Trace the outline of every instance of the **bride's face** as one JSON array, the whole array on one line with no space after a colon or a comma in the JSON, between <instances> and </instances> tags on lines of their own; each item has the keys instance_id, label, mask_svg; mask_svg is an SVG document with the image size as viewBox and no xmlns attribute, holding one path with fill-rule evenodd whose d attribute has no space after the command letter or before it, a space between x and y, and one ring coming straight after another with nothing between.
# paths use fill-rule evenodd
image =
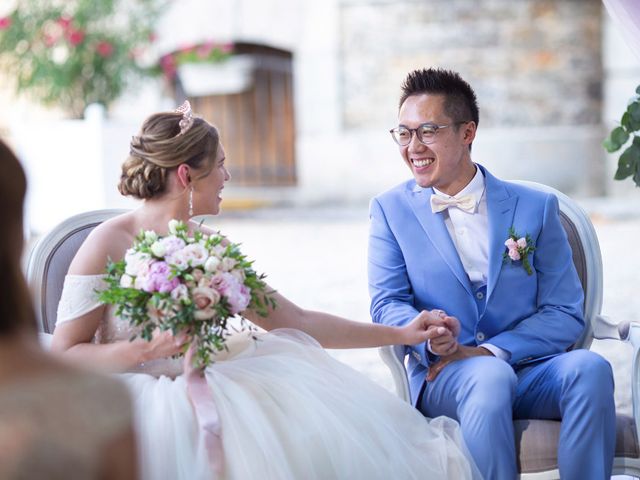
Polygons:
<instances>
[{"instance_id":1,"label":"bride's face","mask_svg":"<svg viewBox=\"0 0 640 480\"><path fill-rule=\"evenodd\" d=\"M222 144L219 144L218 150L213 161L213 166L210 172L204 177L194 182L193 205L194 215L215 215L219 213L222 199L222 192L224 185L231 177L225 165L225 153Z\"/></svg>"}]
</instances>

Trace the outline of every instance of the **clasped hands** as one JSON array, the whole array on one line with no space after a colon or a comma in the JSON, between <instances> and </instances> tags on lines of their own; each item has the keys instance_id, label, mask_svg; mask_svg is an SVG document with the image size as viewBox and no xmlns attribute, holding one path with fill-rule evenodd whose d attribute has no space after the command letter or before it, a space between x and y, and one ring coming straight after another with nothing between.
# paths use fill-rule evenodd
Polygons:
<instances>
[{"instance_id":1,"label":"clasped hands","mask_svg":"<svg viewBox=\"0 0 640 480\"><path fill-rule=\"evenodd\" d=\"M475 356L482 356L493 355L490 351L482 347L470 347L459 344L457 338L460 332L460 322L456 317L448 315L444 310L435 309L430 311L424 310L418 314L408 326L416 333L421 332L425 342L429 342L429 350L440 357L438 361L430 365L426 381L433 381L446 366L453 362ZM419 342L407 342L407 344L414 344Z\"/></svg>"}]
</instances>

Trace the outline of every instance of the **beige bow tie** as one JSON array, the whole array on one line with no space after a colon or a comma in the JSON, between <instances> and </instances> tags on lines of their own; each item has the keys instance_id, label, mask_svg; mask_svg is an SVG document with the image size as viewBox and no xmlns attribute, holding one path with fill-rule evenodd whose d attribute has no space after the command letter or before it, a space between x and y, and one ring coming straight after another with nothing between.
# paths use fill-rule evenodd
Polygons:
<instances>
[{"instance_id":1,"label":"beige bow tie","mask_svg":"<svg viewBox=\"0 0 640 480\"><path fill-rule=\"evenodd\" d=\"M434 193L430 198L431 208L433 213L441 212L448 208L453 206L469 213L474 213L476 205L476 200L474 195L464 195L459 198L452 197L448 198Z\"/></svg>"}]
</instances>

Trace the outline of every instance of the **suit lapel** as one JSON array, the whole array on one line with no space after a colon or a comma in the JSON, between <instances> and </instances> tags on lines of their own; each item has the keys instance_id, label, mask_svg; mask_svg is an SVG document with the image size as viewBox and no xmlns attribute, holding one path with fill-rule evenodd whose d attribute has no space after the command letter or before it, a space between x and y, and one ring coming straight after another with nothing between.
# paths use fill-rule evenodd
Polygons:
<instances>
[{"instance_id":1,"label":"suit lapel","mask_svg":"<svg viewBox=\"0 0 640 480\"><path fill-rule=\"evenodd\" d=\"M506 248L504 244L508 237L509 228L513 226L513 221L516 205L518 200L518 196L509 192L504 183L494 177L482 167L481 167L485 175L489 232L488 238L489 244L489 263L487 285L487 302L490 297L495 287L501 271L503 262L503 255Z\"/></svg>"},{"instance_id":2,"label":"suit lapel","mask_svg":"<svg viewBox=\"0 0 640 480\"><path fill-rule=\"evenodd\" d=\"M408 189L406 192L410 206L419 222L436 249L465 289L471 296L472 292L469 279L463 267L458 254L444 222L442 213L433 213L430 207L429 200L432 193L432 189L423 189L417 187L412 190Z\"/></svg>"}]
</instances>

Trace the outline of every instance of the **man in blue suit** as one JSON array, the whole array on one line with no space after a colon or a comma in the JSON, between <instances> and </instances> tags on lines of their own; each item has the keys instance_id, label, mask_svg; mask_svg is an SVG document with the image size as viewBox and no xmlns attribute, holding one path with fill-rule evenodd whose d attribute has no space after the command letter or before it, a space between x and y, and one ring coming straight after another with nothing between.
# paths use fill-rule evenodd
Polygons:
<instances>
[{"instance_id":1,"label":"man in blue suit","mask_svg":"<svg viewBox=\"0 0 640 480\"><path fill-rule=\"evenodd\" d=\"M403 82L398 126L390 132L414 178L374 198L370 206L369 281L372 320L395 326L409 322L421 310L440 309L442 317L457 317L461 325L457 343L445 338L408 348L411 401L428 417L445 415L459 421L468 448L486 479L515 479L517 474L513 418L563 419L558 450L560 474L563 479L604 479L610 477L615 445L615 413L612 372L609 363L597 354L584 350L567 351L585 328L582 311L583 292L572 261L572 252L559 218L557 197L497 179L487 169L471 160L471 146L477 131L479 116L474 91L457 73L437 68L411 72Z\"/></svg>"}]
</instances>

